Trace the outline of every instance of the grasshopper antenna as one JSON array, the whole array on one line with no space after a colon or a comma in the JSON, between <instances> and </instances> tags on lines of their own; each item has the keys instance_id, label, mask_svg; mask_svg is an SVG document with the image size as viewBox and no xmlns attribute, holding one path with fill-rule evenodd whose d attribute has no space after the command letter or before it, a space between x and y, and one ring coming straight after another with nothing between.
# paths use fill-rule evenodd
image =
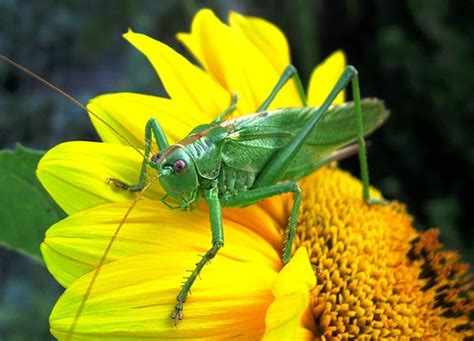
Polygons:
<instances>
[{"instance_id":1,"label":"grasshopper antenna","mask_svg":"<svg viewBox=\"0 0 474 341\"><path fill-rule=\"evenodd\" d=\"M115 230L111 238L108 243L106 248L102 256L93 273L92 277L77 309L72 323L69 329L65 338L66 341L70 341L71 340L76 327L84 309L86 303L91 294L92 290L100 271L102 267L105 263L108 255L109 254L113 244L131 212L143 195L148 188L159 178L159 174L150 180L138 194L131 204L122 218L118 226Z\"/></svg>"},{"instance_id":2,"label":"grasshopper antenna","mask_svg":"<svg viewBox=\"0 0 474 341\"><path fill-rule=\"evenodd\" d=\"M124 136L120 133L103 119L98 115L93 112L84 105L76 98L68 94L64 91L58 87L54 85L32 71L18 63L5 56L0 53L0 58L1 58L11 65L15 67L34 78L41 82L50 88L56 91L81 108L93 116L99 121L109 128L127 144L133 148L136 151L144 158L144 154Z\"/></svg>"}]
</instances>

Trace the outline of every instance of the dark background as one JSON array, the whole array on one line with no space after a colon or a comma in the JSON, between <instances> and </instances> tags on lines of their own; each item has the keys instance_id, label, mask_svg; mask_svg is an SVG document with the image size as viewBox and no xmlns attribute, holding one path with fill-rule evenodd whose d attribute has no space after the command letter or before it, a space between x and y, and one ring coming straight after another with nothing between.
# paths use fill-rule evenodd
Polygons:
<instances>
[{"instance_id":1,"label":"dark background","mask_svg":"<svg viewBox=\"0 0 474 341\"><path fill-rule=\"evenodd\" d=\"M189 30L192 17L198 9L208 6L226 21L228 9L233 9L248 15L260 16L274 23L284 31L291 45L293 62L306 82L312 68L334 50L342 48L360 73L361 90L363 97L374 96L384 99L392 114L388 122L370 138L369 162L372 182L386 197L404 201L415 218L415 225L420 229L436 226L441 229L443 241L452 249L459 250L466 261L474 260L473 230L474 215L472 193L474 178L474 100L472 94L474 87L474 1L427 1L304 1L171 1L8 1L0 2L0 52L25 65L84 102L100 93L130 91L164 95L163 88L146 59L120 36L130 27L163 41L185 53L173 37L176 32ZM12 149L16 142L39 149L47 149L64 140L97 140L96 136L84 112L43 85L5 64L0 62L0 146ZM12 252L0 249L0 339L29 340L32 334L38 339L49 339L47 316L55 299L61 291L42 267ZM358 174L357 159L343 161L342 166Z\"/></svg>"}]
</instances>

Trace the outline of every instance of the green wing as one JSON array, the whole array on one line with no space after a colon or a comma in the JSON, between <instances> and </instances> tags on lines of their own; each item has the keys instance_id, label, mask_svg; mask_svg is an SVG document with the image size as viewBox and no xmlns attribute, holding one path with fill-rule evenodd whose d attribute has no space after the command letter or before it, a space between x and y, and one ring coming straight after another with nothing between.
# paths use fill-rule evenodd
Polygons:
<instances>
[{"instance_id":1,"label":"green wing","mask_svg":"<svg viewBox=\"0 0 474 341\"><path fill-rule=\"evenodd\" d=\"M220 124L230 132L222 151L222 159L226 165L233 168L258 174L277 151L284 147L306 124L315 109L310 107L303 108L287 108L244 116L231 120L226 121ZM332 153L356 140L356 129L354 105L351 101L342 105L331 107L326 113L309 137L288 168L281 180L297 180L319 167L330 159ZM368 135L383 123L389 114L382 101L375 99L363 99L362 103L364 135Z\"/></svg>"}]
</instances>

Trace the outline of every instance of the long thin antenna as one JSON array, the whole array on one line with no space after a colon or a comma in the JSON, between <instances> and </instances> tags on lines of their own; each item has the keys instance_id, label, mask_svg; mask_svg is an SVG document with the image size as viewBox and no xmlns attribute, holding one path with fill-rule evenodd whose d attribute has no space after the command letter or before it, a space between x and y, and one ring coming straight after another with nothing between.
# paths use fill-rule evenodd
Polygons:
<instances>
[{"instance_id":1,"label":"long thin antenna","mask_svg":"<svg viewBox=\"0 0 474 341\"><path fill-rule=\"evenodd\" d=\"M109 128L127 144L133 148L136 151L144 158L144 154L133 144L124 136L102 118L93 112L84 105L76 98L68 94L64 91L46 80L32 71L18 63L5 56L1 54L0 55L1 58L11 65L17 68L34 78L41 82L52 89L56 91L81 108L93 116L99 121Z\"/></svg>"},{"instance_id":2,"label":"long thin antenna","mask_svg":"<svg viewBox=\"0 0 474 341\"><path fill-rule=\"evenodd\" d=\"M65 338L66 341L70 341L71 340L76 327L84 309L86 303L91 293L97 278L102 267L105 263L112 246L116 239L126 220L131 212L143 195L146 190L159 178L159 174L150 180L150 182L138 193L136 198L132 202L113 234L96 268L93 273L92 277L84 294L75 315L72 323L69 329Z\"/></svg>"}]
</instances>

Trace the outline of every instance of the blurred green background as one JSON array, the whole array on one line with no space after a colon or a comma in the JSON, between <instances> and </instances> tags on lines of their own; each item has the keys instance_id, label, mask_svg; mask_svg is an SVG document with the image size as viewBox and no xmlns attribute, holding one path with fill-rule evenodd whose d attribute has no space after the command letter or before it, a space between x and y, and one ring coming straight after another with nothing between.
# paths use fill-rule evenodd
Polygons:
<instances>
[{"instance_id":1,"label":"blurred green background","mask_svg":"<svg viewBox=\"0 0 474 341\"><path fill-rule=\"evenodd\" d=\"M415 0L393 1L312 1L308 0L282 1L170 1L24 1L2 0L0 4L0 52L25 65L84 102L100 93L130 91L164 95L163 89L148 61L120 37L129 27L162 40L187 55L173 37L176 32L189 30L192 17L200 8L211 7L224 21L230 9L270 20L284 31L291 45L293 62L306 82L312 67L336 49L342 48L347 54L349 62L359 68L362 96L374 96L384 99L392 114L386 125L370 138L369 160L372 183L383 191L385 196L405 202L416 219L415 224L420 229L435 226L441 227L443 241L449 248L459 250L465 260L472 262L474 258L473 232L474 212L471 192L474 188L474 97L474 43L474 1ZM62 141L79 139L97 140L85 113L40 83L5 64L0 62L0 146L12 149L17 141L32 148L47 149ZM50 339L46 317L61 290L49 276L43 266L11 251L0 249L0 340ZM342 162L343 167L358 175L356 158Z\"/></svg>"}]
</instances>

